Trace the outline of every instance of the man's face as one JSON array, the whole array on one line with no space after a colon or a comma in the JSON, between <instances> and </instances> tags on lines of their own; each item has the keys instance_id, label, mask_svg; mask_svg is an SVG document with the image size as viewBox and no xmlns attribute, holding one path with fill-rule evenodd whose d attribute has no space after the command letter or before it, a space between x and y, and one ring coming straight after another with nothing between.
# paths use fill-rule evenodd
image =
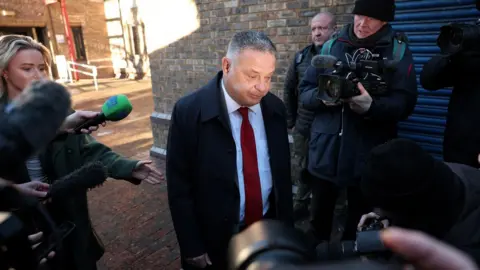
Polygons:
<instances>
[{"instance_id":1,"label":"man's face","mask_svg":"<svg viewBox=\"0 0 480 270\"><path fill-rule=\"evenodd\" d=\"M225 86L228 93L239 105L249 107L258 104L265 95L269 92L271 85L271 79L275 70L276 62L276 56L269 52L265 52L249 49L244 49L232 59L224 57L222 60L222 66Z\"/></svg>"},{"instance_id":2,"label":"man's face","mask_svg":"<svg viewBox=\"0 0 480 270\"><path fill-rule=\"evenodd\" d=\"M321 14L313 19L311 23L312 39L313 43L317 46L323 45L330 37L335 30L333 26L331 25L332 19L329 15Z\"/></svg>"},{"instance_id":3,"label":"man's face","mask_svg":"<svg viewBox=\"0 0 480 270\"><path fill-rule=\"evenodd\" d=\"M354 32L357 37L357 38L362 39L366 38L374 34L380 30L386 23L377 19L361 15L355 15L354 18Z\"/></svg>"}]
</instances>

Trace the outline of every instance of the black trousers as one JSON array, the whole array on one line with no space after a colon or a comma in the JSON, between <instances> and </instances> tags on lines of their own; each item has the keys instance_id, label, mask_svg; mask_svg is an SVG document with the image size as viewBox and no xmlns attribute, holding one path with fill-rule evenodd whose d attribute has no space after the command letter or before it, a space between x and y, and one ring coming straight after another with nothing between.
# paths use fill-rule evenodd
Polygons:
<instances>
[{"instance_id":1,"label":"black trousers","mask_svg":"<svg viewBox=\"0 0 480 270\"><path fill-rule=\"evenodd\" d=\"M332 231L332 227L336 202L341 190L339 187L330 181L317 178L312 176L311 182L312 190L311 215L310 224L314 234L319 241L329 241ZM356 240L357 225L362 215L370 212L370 208L362 197L360 189L357 187L347 187L347 198L348 204L347 217L342 240Z\"/></svg>"}]
</instances>

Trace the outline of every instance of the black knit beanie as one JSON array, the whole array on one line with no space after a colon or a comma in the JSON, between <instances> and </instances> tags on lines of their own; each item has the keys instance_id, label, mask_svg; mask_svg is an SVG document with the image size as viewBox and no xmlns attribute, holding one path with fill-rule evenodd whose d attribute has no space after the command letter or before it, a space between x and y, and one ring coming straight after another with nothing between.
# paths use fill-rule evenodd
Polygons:
<instances>
[{"instance_id":1,"label":"black knit beanie","mask_svg":"<svg viewBox=\"0 0 480 270\"><path fill-rule=\"evenodd\" d=\"M362 192L366 199L375 207L379 207L389 211L404 212L431 211L439 201L447 199L449 190L455 187L455 176L448 166L442 162L436 160L416 143L410 140L404 139L394 139L373 149L367 158L364 172L362 176L361 185Z\"/></svg>"},{"instance_id":2,"label":"black knit beanie","mask_svg":"<svg viewBox=\"0 0 480 270\"><path fill-rule=\"evenodd\" d=\"M390 22L394 20L395 10L395 0L356 0L354 8L352 13L358 15L362 15L377 19L381 21Z\"/></svg>"}]
</instances>

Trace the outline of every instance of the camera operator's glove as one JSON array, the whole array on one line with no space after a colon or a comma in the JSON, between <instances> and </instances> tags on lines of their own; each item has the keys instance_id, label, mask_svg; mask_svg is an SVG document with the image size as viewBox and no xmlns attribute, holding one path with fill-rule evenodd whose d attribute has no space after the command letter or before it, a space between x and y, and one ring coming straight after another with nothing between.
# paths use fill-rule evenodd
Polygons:
<instances>
[{"instance_id":1,"label":"camera operator's glove","mask_svg":"<svg viewBox=\"0 0 480 270\"><path fill-rule=\"evenodd\" d=\"M359 114L363 114L367 112L370 108L373 101L372 97L369 94L362 84L359 82L357 86L361 94L350 98L343 101L348 103L350 107L350 109Z\"/></svg>"},{"instance_id":2,"label":"camera operator's glove","mask_svg":"<svg viewBox=\"0 0 480 270\"><path fill-rule=\"evenodd\" d=\"M362 228L372 220L380 220L384 227L385 228L389 227L390 225L390 223L388 219L382 219L378 214L374 212L370 212L370 213L363 215L362 216L357 226L357 230L362 232Z\"/></svg>"}]
</instances>

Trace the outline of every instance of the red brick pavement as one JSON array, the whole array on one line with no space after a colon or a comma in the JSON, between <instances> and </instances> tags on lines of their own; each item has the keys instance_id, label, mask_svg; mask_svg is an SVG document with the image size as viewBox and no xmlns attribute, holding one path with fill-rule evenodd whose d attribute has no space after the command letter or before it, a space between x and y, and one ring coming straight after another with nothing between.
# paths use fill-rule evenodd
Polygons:
<instances>
[{"instance_id":1,"label":"red brick pavement","mask_svg":"<svg viewBox=\"0 0 480 270\"><path fill-rule=\"evenodd\" d=\"M106 247L106 252L99 265L100 269L180 269L178 247L168 208L166 185L151 185L144 183L139 186L135 186L125 181L112 180L100 188L90 192L89 199L92 219L95 227ZM164 169L164 162L156 161L158 168ZM147 153L135 157L141 159L149 158Z\"/></svg>"},{"instance_id":2,"label":"red brick pavement","mask_svg":"<svg viewBox=\"0 0 480 270\"><path fill-rule=\"evenodd\" d=\"M114 270L127 269L161 269L176 270L180 269L178 246L172 224L168 206L166 184L152 185L146 183L136 186L125 181L112 179L100 187L89 192L89 202L90 214L94 227L105 245L106 253L98 264L100 270L110 269ZM116 123L109 123L94 135L101 142L111 147L115 151L125 156L140 159L149 159L148 151L153 142L149 117L153 109L153 101L151 93L151 85L149 81L114 81L100 82L101 91L97 92L91 91L82 86L69 86L72 91L75 109L93 110L97 111L103 103L109 96L121 93L126 94L132 103L134 110L126 119ZM164 172L164 161L156 160L156 166Z\"/></svg>"}]
</instances>

